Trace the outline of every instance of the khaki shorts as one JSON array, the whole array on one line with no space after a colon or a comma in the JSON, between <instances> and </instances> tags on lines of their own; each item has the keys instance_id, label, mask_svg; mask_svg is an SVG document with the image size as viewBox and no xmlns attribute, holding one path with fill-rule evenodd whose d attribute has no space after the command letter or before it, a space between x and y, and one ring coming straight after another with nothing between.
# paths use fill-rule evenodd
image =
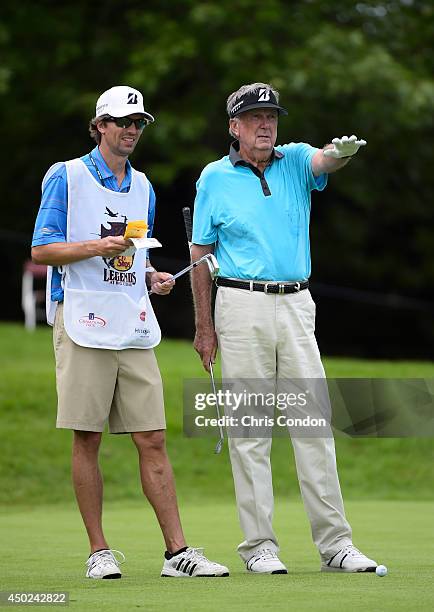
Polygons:
<instances>
[{"instance_id":1,"label":"khaki shorts","mask_svg":"<svg viewBox=\"0 0 434 612\"><path fill-rule=\"evenodd\" d=\"M63 322L63 304L59 304L56 313L53 334L53 340L56 364L56 381L58 401L57 427L82 431L102 432L108 420L110 433L123 433L160 430L166 428L165 419L162 380L153 349L125 349L120 351L82 347L73 342L66 333Z\"/></svg>"}]
</instances>

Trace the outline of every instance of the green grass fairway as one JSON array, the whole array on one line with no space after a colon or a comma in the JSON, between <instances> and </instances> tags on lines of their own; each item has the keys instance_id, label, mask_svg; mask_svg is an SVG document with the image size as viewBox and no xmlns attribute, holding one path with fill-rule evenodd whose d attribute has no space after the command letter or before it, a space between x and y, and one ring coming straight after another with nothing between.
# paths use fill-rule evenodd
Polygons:
<instances>
[{"instance_id":1,"label":"green grass fairway","mask_svg":"<svg viewBox=\"0 0 434 612\"><path fill-rule=\"evenodd\" d=\"M389 575L382 579L372 574L339 575L319 573L319 558L311 540L308 522L302 506L289 441L281 438L274 441L272 454L274 486L277 500L274 525L281 544L281 557L289 569L289 576L257 576L246 573L235 549L241 538L226 444L220 457L212 454L216 439L186 439L182 433L182 387L184 378L206 377L189 342L164 340L157 350L165 388L168 447L176 477L182 520L189 544L206 547L206 555L229 566L232 576L221 579L161 579L163 544L156 518L141 494L136 453L128 436L105 436L101 452L101 464L105 482L105 528L111 546L124 552L127 558L121 581L94 581L84 579L88 543L78 510L74 504L70 475L71 431L55 430L56 396L50 330L41 326L31 335L18 325L0 324L0 446L2 450L0 462L0 591L70 591L71 609L81 611L190 611L207 612L283 610L390 612L434 609L432 541L432 518L434 514L434 439L336 439L340 477L348 517L354 529L354 541L365 553L389 567ZM329 377L434 377L434 363L369 361L332 358L323 360ZM28 606L12 606L19 611Z\"/></svg>"},{"instance_id":2,"label":"green grass fairway","mask_svg":"<svg viewBox=\"0 0 434 612\"><path fill-rule=\"evenodd\" d=\"M381 579L374 574L323 574L318 571L319 559L310 538L308 523L301 503L277 503L275 517L275 528L280 540L282 561L287 564L289 576L262 576L247 574L235 550L240 535L234 502L203 503L184 505L181 509L186 536L192 545L204 545L209 557L229 566L231 577L218 579L172 579L159 577L162 565L162 539L155 517L147 504L108 504L105 513L105 527L111 546L124 552L128 560L123 566L124 578L116 581L93 581L84 579L87 542L78 512L74 506L49 506L0 514L0 540L2 544L0 567L0 590L70 591L71 610L130 611L140 609L159 612L177 610L211 612L259 610L371 611L432 610L434 605L434 583L432 579L432 518L434 514L434 502L352 502L347 504L347 515L353 526L355 543L369 555L388 566L389 575ZM25 606L15 606L11 609L23 610Z\"/></svg>"}]
</instances>

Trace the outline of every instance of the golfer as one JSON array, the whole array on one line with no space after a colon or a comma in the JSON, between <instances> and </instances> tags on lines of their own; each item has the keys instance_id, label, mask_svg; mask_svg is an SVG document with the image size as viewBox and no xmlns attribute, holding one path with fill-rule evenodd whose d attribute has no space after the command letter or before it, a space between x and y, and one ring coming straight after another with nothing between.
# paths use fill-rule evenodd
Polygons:
<instances>
[{"instance_id":1,"label":"golfer","mask_svg":"<svg viewBox=\"0 0 434 612\"><path fill-rule=\"evenodd\" d=\"M88 534L91 553L87 561L87 578L121 578L120 562L125 559L123 554L116 556L109 546L102 527L103 481L97 461L102 433L107 422L111 433L130 433L138 452L142 488L154 510L162 530L167 550L161 575L175 577L228 576L228 568L207 560L199 549L187 547L180 522L173 475L165 447L165 422L162 383L153 348L160 341L161 333L148 296L147 285L156 294L167 295L173 287L170 274L156 271L151 267L145 249L135 251L123 237L128 221L140 221L148 225L148 235L152 234L155 210L155 194L146 176L131 167L128 157L134 150L146 126L154 121L153 116L144 110L142 94L131 87L118 86L105 91L97 101L95 117L90 122L90 133L98 145L82 158L56 164L49 169L43 181L41 202L32 243L32 255L34 262L50 266L47 285L47 311L49 324L54 324L54 343L58 400L57 428L73 429L72 477L77 501Z\"/></svg>"},{"instance_id":2,"label":"golfer","mask_svg":"<svg viewBox=\"0 0 434 612\"><path fill-rule=\"evenodd\" d=\"M210 252L214 252L220 265L215 310L215 328L211 312L211 281L207 270L197 266L192 276L196 316L196 334L194 344L206 370L215 358L218 344L220 349L223 379L309 379L325 377L314 333L315 305L308 289L311 268L309 242L310 192L326 188L327 174L342 169L366 142L353 136L335 139L321 150L304 143L292 143L275 147L279 117L288 113L279 103L279 93L270 85L261 82L242 86L226 100L230 134L235 139L227 156L206 166L198 181L194 212L192 257L193 261ZM351 529L345 517L336 464L333 437L293 437L292 441L302 496L311 525L313 540L321 556L321 570L343 572L373 571L377 564L353 547ZM278 557L279 545L272 526L273 508L272 476L270 464L271 438L233 437L228 440L240 522L245 539L237 548L249 572L284 574L288 571Z\"/></svg>"}]
</instances>

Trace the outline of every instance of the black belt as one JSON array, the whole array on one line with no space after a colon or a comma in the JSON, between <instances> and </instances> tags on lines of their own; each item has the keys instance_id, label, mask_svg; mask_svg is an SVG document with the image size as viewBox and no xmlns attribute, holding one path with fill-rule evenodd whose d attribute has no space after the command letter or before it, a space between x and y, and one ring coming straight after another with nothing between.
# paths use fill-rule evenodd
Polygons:
<instances>
[{"instance_id":1,"label":"black belt","mask_svg":"<svg viewBox=\"0 0 434 612\"><path fill-rule=\"evenodd\" d=\"M263 292L267 294L287 294L296 293L302 290L307 289L309 285L309 281L293 282L277 282L273 281L265 282L259 282L244 280L233 279L229 278L217 277L215 281L217 287L222 286L249 290L250 291L256 291Z\"/></svg>"}]
</instances>

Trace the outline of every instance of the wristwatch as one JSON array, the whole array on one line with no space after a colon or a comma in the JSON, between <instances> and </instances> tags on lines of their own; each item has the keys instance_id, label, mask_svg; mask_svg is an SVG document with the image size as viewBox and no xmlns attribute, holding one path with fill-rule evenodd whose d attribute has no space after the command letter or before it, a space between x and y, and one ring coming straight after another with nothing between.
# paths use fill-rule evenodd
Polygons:
<instances>
[{"instance_id":1,"label":"wristwatch","mask_svg":"<svg viewBox=\"0 0 434 612\"><path fill-rule=\"evenodd\" d=\"M150 266L145 269L146 283L148 287L151 287L151 277L152 273L156 272L156 269L152 266ZM150 274L149 275L149 276L146 275ZM149 279L149 283L148 281Z\"/></svg>"}]
</instances>

